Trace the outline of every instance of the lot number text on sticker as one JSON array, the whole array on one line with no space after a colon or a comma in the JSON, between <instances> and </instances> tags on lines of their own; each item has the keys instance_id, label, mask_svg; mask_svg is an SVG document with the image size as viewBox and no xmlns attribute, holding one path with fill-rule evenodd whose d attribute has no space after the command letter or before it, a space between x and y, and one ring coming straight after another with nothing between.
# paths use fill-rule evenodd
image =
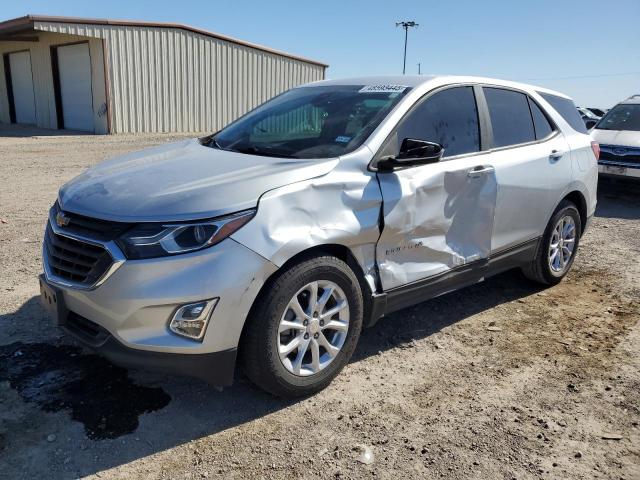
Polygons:
<instances>
[{"instance_id":1,"label":"lot number text on sticker","mask_svg":"<svg viewBox=\"0 0 640 480\"><path fill-rule=\"evenodd\" d=\"M400 85L367 85L362 88L357 92L362 93L397 93L402 92L408 87Z\"/></svg>"}]
</instances>

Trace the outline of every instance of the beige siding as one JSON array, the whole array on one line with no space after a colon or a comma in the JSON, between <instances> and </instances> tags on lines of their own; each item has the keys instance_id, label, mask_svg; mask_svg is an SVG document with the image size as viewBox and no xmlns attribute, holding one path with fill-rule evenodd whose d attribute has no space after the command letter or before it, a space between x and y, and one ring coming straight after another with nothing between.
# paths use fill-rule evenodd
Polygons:
<instances>
[{"instance_id":1,"label":"beige siding","mask_svg":"<svg viewBox=\"0 0 640 480\"><path fill-rule=\"evenodd\" d=\"M112 132L179 132L216 131L257 105L291 87L325 78L323 66L234 43L202 34L174 28L35 22L35 28L44 31L104 39L107 59Z\"/></svg>"},{"instance_id":2,"label":"beige siding","mask_svg":"<svg viewBox=\"0 0 640 480\"><path fill-rule=\"evenodd\" d=\"M106 104L104 73L104 64L101 39L46 33L39 33L39 42L14 42L0 41L0 56L6 53L24 50L29 50L31 55L32 71L36 112L37 126L47 128L57 128L57 121L51 62L50 46L76 42L88 41L91 60L92 84L94 119L94 132L99 133L107 133L107 118L102 107ZM10 121L3 61L0 64L0 122L6 123Z\"/></svg>"}]
</instances>

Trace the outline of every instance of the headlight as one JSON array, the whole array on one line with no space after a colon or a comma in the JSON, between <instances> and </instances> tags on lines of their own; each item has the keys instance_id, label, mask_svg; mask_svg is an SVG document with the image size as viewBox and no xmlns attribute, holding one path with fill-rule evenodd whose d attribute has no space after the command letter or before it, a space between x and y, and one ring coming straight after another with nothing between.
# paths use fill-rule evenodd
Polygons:
<instances>
[{"instance_id":1,"label":"headlight","mask_svg":"<svg viewBox=\"0 0 640 480\"><path fill-rule=\"evenodd\" d=\"M248 222L255 215L255 210L247 210L226 216L197 222L160 224L156 223L145 223L137 225L117 240L118 244L129 259L142 259L159 257L196 251L216 244L228 237Z\"/></svg>"}]
</instances>

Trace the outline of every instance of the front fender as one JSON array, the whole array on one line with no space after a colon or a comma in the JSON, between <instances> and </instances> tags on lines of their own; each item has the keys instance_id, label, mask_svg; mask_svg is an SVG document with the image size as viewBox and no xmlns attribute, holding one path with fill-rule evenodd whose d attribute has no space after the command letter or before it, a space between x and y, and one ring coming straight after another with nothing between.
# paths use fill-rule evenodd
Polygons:
<instances>
[{"instance_id":1,"label":"front fender","mask_svg":"<svg viewBox=\"0 0 640 480\"><path fill-rule=\"evenodd\" d=\"M260 199L256 216L245 226L233 235L233 239L254 251L279 267L297 254L314 247L330 244L342 245L350 249L363 271L371 289L375 292L375 245L379 237L379 218L382 199L375 173L351 168L347 165L342 164L324 176L281 187L265 193Z\"/></svg>"}]
</instances>

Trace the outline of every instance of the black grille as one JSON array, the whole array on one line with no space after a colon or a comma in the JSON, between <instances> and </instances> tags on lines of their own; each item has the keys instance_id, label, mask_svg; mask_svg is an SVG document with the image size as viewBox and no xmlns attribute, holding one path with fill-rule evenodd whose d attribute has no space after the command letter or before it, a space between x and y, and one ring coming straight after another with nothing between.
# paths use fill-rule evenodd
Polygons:
<instances>
[{"instance_id":1,"label":"black grille","mask_svg":"<svg viewBox=\"0 0 640 480\"><path fill-rule=\"evenodd\" d=\"M113 263L110 255L103 247L94 245L73 239L54 233L49 223L45 232L46 260L51 273L63 279L90 286L97 282Z\"/></svg>"},{"instance_id":2,"label":"black grille","mask_svg":"<svg viewBox=\"0 0 640 480\"><path fill-rule=\"evenodd\" d=\"M63 326L69 331L88 343L97 346L103 343L110 335L106 329L82 316L70 311Z\"/></svg>"},{"instance_id":3,"label":"black grille","mask_svg":"<svg viewBox=\"0 0 640 480\"><path fill-rule=\"evenodd\" d=\"M68 223L63 228L65 231L101 241L110 241L115 239L132 226L132 224L120 222L114 222L87 217L70 212L64 210L63 214L68 219ZM56 215L62 211L57 202L52 209L52 221L55 221Z\"/></svg>"},{"instance_id":4,"label":"black grille","mask_svg":"<svg viewBox=\"0 0 640 480\"><path fill-rule=\"evenodd\" d=\"M604 161L608 163L612 162L616 164L636 164L640 165L640 150L636 149L631 150L634 153L628 153L624 155L619 155L614 153L613 149L621 147L616 147L602 146L601 144L601 150L599 158L600 161Z\"/></svg>"}]
</instances>

